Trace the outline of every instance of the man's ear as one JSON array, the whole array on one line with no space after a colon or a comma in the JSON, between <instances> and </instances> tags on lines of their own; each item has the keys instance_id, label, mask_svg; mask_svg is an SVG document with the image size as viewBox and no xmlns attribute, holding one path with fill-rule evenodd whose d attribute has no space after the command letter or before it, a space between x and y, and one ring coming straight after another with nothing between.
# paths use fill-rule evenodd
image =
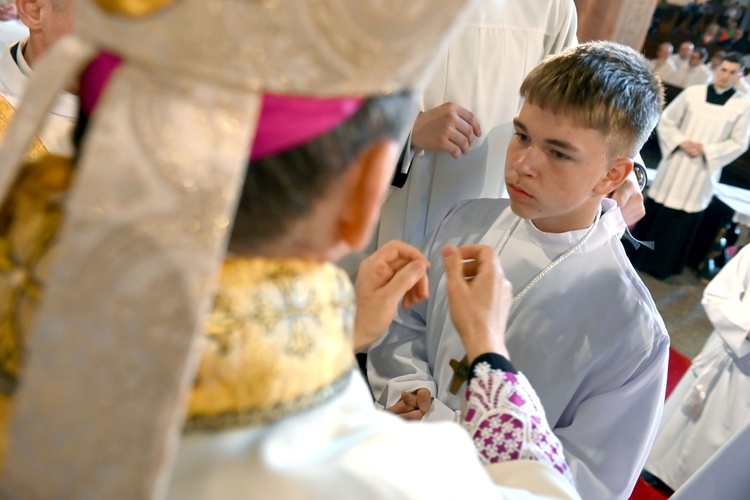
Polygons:
<instances>
[{"instance_id":1,"label":"man's ear","mask_svg":"<svg viewBox=\"0 0 750 500\"><path fill-rule=\"evenodd\" d=\"M610 162L607 173L599 181L594 188L594 193L605 196L617 189L628 177L633 170L633 159L626 157L618 157Z\"/></svg>"},{"instance_id":2,"label":"man's ear","mask_svg":"<svg viewBox=\"0 0 750 500\"><path fill-rule=\"evenodd\" d=\"M366 246L370 239L372 231L378 219L381 207L391 181L400 150L398 142L391 140L383 140L368 147L362 151L346 174L342 188L347 189L348 193L344 200L339 219L340 236L351 250L360 250Z\"/></svg>"},{"instance_id":3,"label":"man's ear","mask_svg":"<svg viewBox=\"0 0 750 500\"><path fill-rule=\"evenodd\" d=\"M19 20L31 30L36 30L40 29L41 21L40 23L41 11L41 3L37 0L16 0L16 4Z\"/></svg>"}]
</instances>

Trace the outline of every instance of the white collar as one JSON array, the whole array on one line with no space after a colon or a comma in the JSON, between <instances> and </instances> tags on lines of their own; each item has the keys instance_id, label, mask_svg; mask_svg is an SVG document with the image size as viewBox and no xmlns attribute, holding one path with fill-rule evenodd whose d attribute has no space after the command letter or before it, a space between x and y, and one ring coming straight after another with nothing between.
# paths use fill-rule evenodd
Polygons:
<instances>
[{"instance_id":1,"label":"white collar","mask_svg":"<svg viewBox=\"0 0 750 500\"><path fill-rule=\"evenodd\" d=\"M620 237L627 227L619 208L614 201L608 198L603 198L601 206L603 213L599 223L600 229L594 232L586 243L580 248L579 252L587 252L602 246L614 236ZM585 235L589 228L559 233L549 233L538 230L529 219L523 219L519 226L532 242L545 249L555 252L562 252L574 245Z\"/></svg>"},{"instance_id":2,"label":"white collar","mask_svg":"<svg viewBox=\"0 0 750 500\"><path fill-rule=\"evenodd\" d=\"M23 54L25 48L28 42L28 38L18 42L18 47L16 50L16 62L22 74L24 74L27 78L31 77L33 73L25 58Z\"/></svg>"},{"instance_id":3,"label":"white collar","mask_svg":"<svg viewBox=\"0 0 750 500\"><path fill-rule=\"evenodd\" d=\"M715 91L717 95L721 95L726 92L732 88L734 87L729 87L722 89L720 89L714 85L713 86Z\"/></svg>"},{"instance_id":4,"label":"white collar","mask_svg":"<svg viewBox=\"0 0 750 500\"><path fill-rule=\"evenodd\" d=\"M15 63L11 54L11 47L16 43L4 47L0 54L0 88L7 96L14 108L23 95L28 78L21 70L19 66Z\"/></svg>"}]
</instances>

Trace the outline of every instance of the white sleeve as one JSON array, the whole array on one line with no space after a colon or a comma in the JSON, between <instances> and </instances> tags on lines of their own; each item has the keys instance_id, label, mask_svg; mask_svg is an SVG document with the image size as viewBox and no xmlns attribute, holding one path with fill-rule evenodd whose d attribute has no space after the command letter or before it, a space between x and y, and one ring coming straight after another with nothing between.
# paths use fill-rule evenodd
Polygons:
<instances>
[{"instance_id":1,"label":"white sleeve","mask_svg":"<svg viewBox=\"0 0 750 500\"><path fill-rule=\"evenodd\" d=\"M740 252L727 262L721 271L705 288L702 303L705 310L716 331L733 351L737 357L742 357L750 353L750 342L747 338L750 327L750 276L750 245L746 245Z\"/></svg>"},{"instance_id":2,"label":"white sleeve","mask_svg":"<svg viewBox=\"0 0 750 500\"><path fill-rule=\"evenodd\" d=\"M397 313L387 333L371 346L367 353L367 376L378 408L387 408L399 401L402 392L412 392L421 388L427 388L434 398L437 393L437 385L428 362L428 344L427 317L430 299L421 302L407 309L400 305ZM431 297L435 296L439 279L436 269L442 269L441 263L434 260L441 259L442 242L440 231L451 217L465 202L460 202L452 208L435 231L425 238L418 247L431 262L429 275ZM435 398L426 420L457 420L457 414Z\"/></svg>"},{"instance_id":3,"label":"white sleeve","mask_svg":"<svg viewBox=\"0 0 750 500\"><path fill-rule=\"evenodd\" d=\"M574 0L563 0L559 2L559 11L558 18L550 21L555 23L556 35L545 48L545 55L557 54L566 48L574 46L578 44L577 35L577 11L575 5Z\"/></svg>"},{"instance_id":4,"label":"white sleeve","mask_svg":"<svg viewBox=\"0 0 750 500\"><path fill-rule=\"evenodd\" d=\"M669 344L668 337L664 336L654 346L650 354L642 361L640 369L621 386L614 390L593 395L582 402L576 409L574 419L566 426L555 426L554 431L562 443L566 457L581 497L585 499L627 499L638 478L654 440L663 409L665 394Z\"/></svg>"},{"instance_id":5,"label":"white sleeve","mask_svg":"<svg viewBox=\"0 0 750 500\"><path fill-rule=\"evenodd\" d=\"M434 397L437 393L437 386L427 360L427 315L429 299L414 305L408 310L400 304L397 313L386 334L385 334L367 350L367 375L377 406L382 409L387 408L399 401L402 392L412 392L420 388L427 388ZM437 236L439 229L427 236L418 247L428 258ZM430 295L434 293L433 284L434 280L430 279Z\"/></svg>"},{"instance_id":6,"label":"white sleeve","mask_svg":"<svg viewBox=\"0 0 750 500\"><path fill-rule=\"evenodd\" d=\"M746 108L744 113L738 118L733 127L730 136L727 140L721 142L710 144L704 144L704 154L706 161L707 168L711 171L719 169L731 163L748 150L748 141L750 141L750 108ZM735 104L732 99L725 104L728 106ZM742 100L746 99L743 95Z\"/></svg>"},{"instance_id":7,"label":"white sleeve","mask_svg":"<svg viewBox=\"0 0 750 500\"><path fill-rule=\"evenodd\" d=\"M688 91L683 91L664 109L657 127L658 140L663 158L668 158L674 151L686 138L680 129L684 117L687 109L687 95Z\"/></svg>"},{"instance_id":8,"label":"white sleeve","mask_svg":"<svg viewBox=\"0 0 750 500\"><path fill-rule=\"evenodd\" d=\"M425 316L426 312L426 300L408 310L400 306L396 318L385 335L370 347L367 353L367 376L378 407L382 409L390 407L400 400L402 391L411 392L421 388L427 388L433 396L438 392L427 361L427 341Z\"/></svg>"}]
</instances>

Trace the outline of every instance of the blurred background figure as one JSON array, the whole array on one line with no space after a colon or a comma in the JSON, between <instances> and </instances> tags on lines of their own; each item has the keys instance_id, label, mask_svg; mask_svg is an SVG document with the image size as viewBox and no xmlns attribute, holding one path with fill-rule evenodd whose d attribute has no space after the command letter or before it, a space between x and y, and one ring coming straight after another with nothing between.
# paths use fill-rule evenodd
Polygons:
<instances>
[{"instance_id":1,"label":"blurred background figure","mask_svg":"<svg viewBox=\"0 0 750 500\"><path fill-rule=\"evenodd\" d=\"M663 82L668 80L669 77L675 72L677 68L676 64L672 58L673 51L674 49L672 44L668 42L660 44L657 51L657 57L649 61L652 69L661 78Z\"/></svg>"},{"instance_id":2,"label":"blurred background figure","mask_svg":"<svg viewBox=\"0 0 750 500\"><path fill-rule=\"evenodd\" d=\"M694 85L706 84L711 82L713 78L711 71L704 65L708 57L708 51L703 47L699 47L692 52L688 60L688 64L681 66L664 80L669 84L684 88Z\"/></svg>"},{"instance_id":3,"label":"blurred background figure","mask_svg":"<svg viewBox=\"0 0 750 500\"><path fill-rule=\"evenodd\" d=\"M742 93L733 89L743 72L743 63L739 54L731 53L725 56L715 75L715 82L709 85L696 85L686 88L665 108L657 129L662 158L646 201L646 216L634 227L633 234L638 239L654 242L654 249L627 250L636 269L660 279L682 273L705 212L709 205L723 168L747 151L750 138L750 100Z\"/></svg>"},{"instance_id":4,"label":"blurred background figure","mask_svg":"<svg viewBox=\"0 0 750 500\"><path fill-rule=\"evenodd\" d=\"M727 441L750 422L750 339L750 245L746 245L735 257L731 259L705 289L702 302L708 317L715 328L704 347L667 401L658 435L646 465L646 470L673 490L677 489L694 473Z\"/></svg>"},{"instance_id":5,"label":"blurred background figure","mask_svg":"<svg viewBox=\"0 0 750 500\"><path fill-rule=\"evenodd\" d=\"M680 45L677 53L672 56L672 58L678 68L682 66L686 66L688 64L690 56L694 50L695 46L693 42L689 41L683 41Z\"/></svg>"}]
</instances>

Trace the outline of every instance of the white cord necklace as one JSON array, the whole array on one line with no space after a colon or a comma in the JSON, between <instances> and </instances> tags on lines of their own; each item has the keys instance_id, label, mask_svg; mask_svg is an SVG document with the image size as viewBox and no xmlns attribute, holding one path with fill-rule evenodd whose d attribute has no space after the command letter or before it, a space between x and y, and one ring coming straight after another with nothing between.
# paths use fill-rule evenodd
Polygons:
<instances>
[{"instance_id":1,"label":"white cord necklace","mask_svg":"<svg viewBox=\"0 0 750 500\"><path fill-rule=\"evenodd\" d=\"M601 209L598 210L594 221L592 225L583 237L577 243L554 259L531 280L522 291L513 297L512 302L512 306L521 300L531 288L537 284L548 272L575 252L583 246L593 233L597 227L601 217ZM499 258L509 239L521 221L521 217L517 216L497 246L495 252L497 257Z\"/></svg>"}]
</instances>

